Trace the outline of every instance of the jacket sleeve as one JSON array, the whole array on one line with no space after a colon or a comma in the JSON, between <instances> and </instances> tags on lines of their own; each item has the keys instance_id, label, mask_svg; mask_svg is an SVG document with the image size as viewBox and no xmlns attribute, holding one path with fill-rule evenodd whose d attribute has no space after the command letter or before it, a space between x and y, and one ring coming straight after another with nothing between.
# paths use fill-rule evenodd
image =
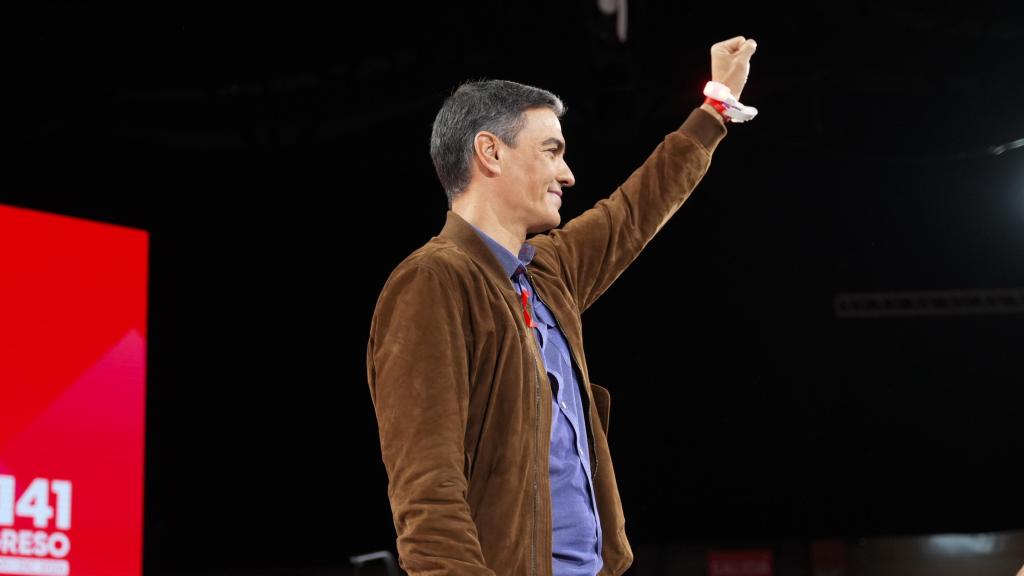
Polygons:
<instances>
[{"instance_id":1,"label":"jacket sleeve","mask_svg":"<svg viewBox=\"0 0 1024 576\"><path fill-rule=\"evenodd\" d=\"M467 484L464 468L464 439L467 422L469 387L466 335L462 320L465 311L458 305L456 293L444 283L437 272L423 265L398 269L388 281L378 301L371 328L367 355L368 378L379 430L382 455L389 479L388 492L398 539L397 544L401 566L411 575L432 574L494 575L485 565L474 521L466 500Z\"/></svg>"},{"instance_id":2,"label":"jacket sleeve","mask_svg":"<svg viewBox=\"0 0 1024 576\"><path fill-rule=\"evenodd\" d=\"M555 261L581 312L588 308L634 260L645 246L685 201L707 171L713 151L726 132L723 124L699 108L694 110L680 128L666 137L642 165L610 196L568 223L562 228L545 235L538 235L530 241L539 251Z\"/></svg>"}]
</instances>

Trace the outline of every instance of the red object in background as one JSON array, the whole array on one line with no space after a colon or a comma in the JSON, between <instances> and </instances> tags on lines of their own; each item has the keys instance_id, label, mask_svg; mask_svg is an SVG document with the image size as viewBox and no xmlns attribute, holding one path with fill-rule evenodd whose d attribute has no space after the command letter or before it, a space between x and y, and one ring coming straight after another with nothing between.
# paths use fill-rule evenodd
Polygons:
<instances>
[{"instance_id":1,"label":"red object in background","mask_svg":"<svg viewBox=\"0 0 1024 576\"><path fill-rule=\"evenodd\" d=\"M142 566L142 537L148 234L144 231L0 205L0 574L139 576Z\"/></svg>"},{"instance_id":2,"label":"red object in background","mask_svg":"<svg viewBox=\"0 0 1024 576\"><path fill-rule=\"evenodd\" d=\"M744 549L742 550L710 550L707 555L708 571L708 576L774 576L773 554L771 549Z\"/></svg>"},{"instance_id":3,"label":"red object in background","mask_svg":"<svg viewBox=\"0 0 1024 576\"><path fill-rule=\"evenodd\" d=\"M816 540L812 542L810 551L812 571L812 576L845 576L847 572L847 551L845 541L837 540Z\"/></svg>"}]
</instances>

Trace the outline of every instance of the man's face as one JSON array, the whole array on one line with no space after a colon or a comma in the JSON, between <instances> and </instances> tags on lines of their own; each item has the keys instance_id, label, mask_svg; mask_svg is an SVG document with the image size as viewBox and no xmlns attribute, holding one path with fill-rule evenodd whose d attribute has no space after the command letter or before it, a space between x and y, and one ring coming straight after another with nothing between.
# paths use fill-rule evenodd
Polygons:
<instances>
[{"instance_id":1,"label":"man's face","mask_svg":"<svg viewBox=\"0 0 1024 576\"><path fill-rule=\"evenodd\" d=\"M505 183L500 201L506 214L526 227L527 233L534 233L546 231L559 225L562 190L574 185L574 177L564 159L565 143L558 117L549 108L527 110L525 124L518 136L515 149L503 145L502 178Z\"/></svg>"}]
</instances>

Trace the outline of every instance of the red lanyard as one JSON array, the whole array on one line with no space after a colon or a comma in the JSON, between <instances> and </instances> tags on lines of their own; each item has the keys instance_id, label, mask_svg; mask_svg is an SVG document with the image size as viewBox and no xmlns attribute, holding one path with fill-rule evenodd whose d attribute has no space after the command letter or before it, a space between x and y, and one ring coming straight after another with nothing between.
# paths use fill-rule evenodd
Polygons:
<instances>
[{"instance_id":1,"label":"red lanyard","mask_svg":"<svg viewBox=\"0 0 1024 576\"><path fill-rule=\"evenodd\" d=\"M523 286L521 286L521 299L526 326L532 328L536 327L529 310L529 303L530 291Z\"/></svg>"}]
</instances>

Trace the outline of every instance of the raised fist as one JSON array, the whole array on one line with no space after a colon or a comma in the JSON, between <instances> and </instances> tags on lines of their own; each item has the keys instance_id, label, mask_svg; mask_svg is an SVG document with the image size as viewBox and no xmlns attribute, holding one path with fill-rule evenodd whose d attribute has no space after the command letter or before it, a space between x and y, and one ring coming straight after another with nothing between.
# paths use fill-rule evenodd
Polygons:
<instances>
[{"instance_id":1,"label":"raised fist","mask_svg":"<svg viewBox=\"0 0 1024 576\"><path fill-rule=\"evenodd\" d=\"M724 84L729 87L733 95L739 99L746 82L750 67L750 60L757 47L756 42L752 39L747 39L742 36L738 36L715 44L711 48L711 64L712 80Z\"/></svg>"}]
</instances>

